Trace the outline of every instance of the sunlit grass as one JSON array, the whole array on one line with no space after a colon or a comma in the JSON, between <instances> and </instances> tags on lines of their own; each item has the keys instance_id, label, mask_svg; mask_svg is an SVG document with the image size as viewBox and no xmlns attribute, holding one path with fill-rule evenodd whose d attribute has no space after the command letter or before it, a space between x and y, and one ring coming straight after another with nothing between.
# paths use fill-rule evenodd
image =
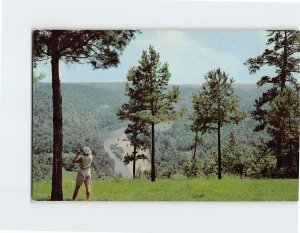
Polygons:
<instances>
[{"instance_id":1,"label":"sunlit grass","mask_svg":"<svg viewBox=\"0 0 300 233\"><path fill-rule=\"evenodd\" d=\"M200 178L188 179L184 177L171 179L157 179L156 183L145 179L130 180L126 179L116 180L112 179L100 180L92 180L91 185L91 192L92 190L91 200L96 201L298 201L298 179L241 179L237 177L224 177L221 181L214 178ZM51 191L51 180L47 181L33 182L33 200L49 200ZM70 200L75 186L76 173L70 173L64 172L63 177L63 184L64 200ZM77 200L85 200L85 190L83 185L80 191Z\"/></svg>"}]
</instances>

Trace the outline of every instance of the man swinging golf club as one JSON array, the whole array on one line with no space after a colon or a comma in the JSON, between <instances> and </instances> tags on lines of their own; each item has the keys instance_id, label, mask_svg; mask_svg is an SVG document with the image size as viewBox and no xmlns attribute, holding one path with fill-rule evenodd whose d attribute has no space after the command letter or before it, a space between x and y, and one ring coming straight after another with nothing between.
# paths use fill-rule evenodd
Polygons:
<instances>
[{"instance_id":1,"label":"man swinging golf club","mask_svg":"<svg viewBox=\"0 0 300 233\"><path fill-rule=\"evenodd\" d=\"M85 184L86 190L86 197L88 201L90 197L90 188L91 172L90 165L91 167L92 160L93 158L91 149L88 147L83 147L83 148L77 151L75 157L72 162L74 163L78 163L80 167L80 168L77 174L76 182L76 186L73 195L73 199L74 201L77 196L80 188L83 182Z\"/></svg>"}]
</instances>

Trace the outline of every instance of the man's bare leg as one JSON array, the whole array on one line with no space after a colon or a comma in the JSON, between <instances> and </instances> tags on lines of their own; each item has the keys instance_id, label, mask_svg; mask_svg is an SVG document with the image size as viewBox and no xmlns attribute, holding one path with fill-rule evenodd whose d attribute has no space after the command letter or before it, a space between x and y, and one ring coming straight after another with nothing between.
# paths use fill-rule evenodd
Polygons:
<instances>
[{"instance_id":1,"label":"man's bare leg","mask_svg":"<svg viewBox=\"0 0 300 233\"><path fill-rule=\"evenodd\" d=\"M89 200L90 198L90 187L88 186L86 186L86 199Z\"/></svg>"},{"instance_id":2,"label":"man's bare leg","mask_svg":"<svg viewBox=\"0 0 300 233\"><path fill-rule=\"evenodd\" d=\"M73 194L73 198L71 199L75 200L76 196L77 197L80 187L81 186L76 186Z\"/></svg>"}]
</instances>

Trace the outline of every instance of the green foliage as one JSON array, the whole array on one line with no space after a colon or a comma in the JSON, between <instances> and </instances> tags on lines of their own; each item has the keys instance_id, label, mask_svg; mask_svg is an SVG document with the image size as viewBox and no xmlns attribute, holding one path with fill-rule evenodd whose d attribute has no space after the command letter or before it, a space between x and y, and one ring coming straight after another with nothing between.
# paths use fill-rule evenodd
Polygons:
<instances>
[{"instance_id":1,"label":"green foliage","mask_svg":"<svg viewBox=\"0 0 300 233\"><path fill-rule=\"evenodd\" d=\"M284 176L287 177L291 176L298 177L299 165L299 150L298 133L299 118L295 117L293 126L289 128L290 123L286 123L292 118L289 114L295 115L300 113L294 113L288 110L290 104L287 99L291 100L294 108L298 110L298 104L295 105L296 101L300 102L296 97L288 94L286 90L287 87L299 92L299 86L295 74L300 73L300 65L299 52L300 54L299 40L300 32L295 30L274 30L269 31L267 44L268 48L259 56L255 58L251 58L244 64L249 65L249 73L255 73L265 66L271 67L275 69L274 75L264 75L257 83L258 87L267 86L268 88L255 102L255 109L252 113L253 117L258 123L254 130L258 131L267 130L271 138L268 143L269 148L276 154L277 164L277 169L286 171ZM292 131L294 130L298 132L287 133L287 131ZM292 143L296 138L298 142ZM287 134L295 135L291 137Z\"/></svg>"},{"instance_id":2,"label":"green foliage","mask_svg":"<svg viewBox=\"0 0 300 233\"><path fill-rule=\"evenodd\" d=\"M218 164L217 155L214 151L213 154L209 156L208 156L202 160L201 159L200 168L200 173L208 177L211 176L215 176L218 172L217 168Z\"/></svg>"},{"instance_id":3,"label":"green foliage","mask_svg":"<svg viewBox=\"0 0 300 233\"><path fill-rule=\"evenodd\" d=\"M297 85L297 81L293 75L300 72L299 68L299 64L300 60L297 56L300 51L299 44L299 40L300 32L296 30L269 30L268 36L268 40L266 44L268 47L262 54L255 58L249 58L245 64L249 66L249 70L251 74L255 73L265 66L271 66L275 68L275 76L264 76L257 82L258 86L262 86L270 83L274 86L278 86L281 88L285 87L288 82L293 85ZM266 102L272 101L274 95Z\"/></svg>"},{"instance_id":4,"label":"green foliage","mask_svg":"<svg viewBox=\"0 0 300 233\"><path fill-rule=\"evenodd\" d=\"M143 173L144 177L146 177L148 179L152 178L151 177L151 171L149 170L144 170Z\"/></svg>"},{"instance_id":5,"label":"green foliage","mask_svg":"<svg viewBox=\"0 0 300 233\"><path fill-rule=\"evenodd\" d=\"M299 163L299 132L300 114L300 110L299 106L300 100L299 96L297 92L289 88L284 88L281 94L274 99L270 106L270 108L266 117L266 129L269 134L271 138L267 144L272 151L277 155L277 168L286 171L285 177L298 177ZM280 153L277 152L280 148Z\"/></svg>"},{"instance_id":6,"label":"green foliage","mask_svg":"<svg viewBox=\"0 0 300 233\"><path fill-rule=\"evenodd\" d=\"M245 117L245 113L239 110L238 109L238 99L234 92L232 85L234 79L229 79L228 74L227 74L219 69L209 71L205 77L206 82L203 85L201 91L196 95L193 98L194 113L196 121L194 122L203 127L195 127L200 131L207 132L216 130L219 122L221 127L229 123L237 123Z\"/></svg>"},{"instance_id":7,"label":"green foliage","mask_svg":"<svg viewBox=\"0 0 300 233\"><path fill-rule=\"evenodd\" d=\"M174 167L171 165L170 165L166 167L165 168L162 172L161 177L165 178L170 179L173 174L174 176L175 171L174 173Z\"/></svg>"},{"instance_id":8,"label":"green foliage","mask_svg":"<svg viewBox=\"0 0 300 233\"><path fill-rule=\"evenodd\" d=\"M119 106L121 101L125 99L120 91L123 85L115 85L110 87L108 92L107 84L62 84L63 108L64 106L63 119L63 132L64 138L63 153L70 153L75 152L75 149L85 145L91 147L94 155L93 163L95 167L96 177L112 176L114 172L114 162L104 150L103 141L104 137L112 130L121 127L122 123L115 115L115 109ZM33 154L52 153L52 144L53 138L52 117L51 84L41 83L37 83L33 85ZM63 164L65 169L72 170L73 164ZM110 98L113 92L116 98Z\"/></svg>"},{"instance_id":9,"label":"green foliage","mask_svg":"<svg viewBox=\"0 0 300 233\"><path fill-rule=\"evenodd\" d=\"M116 182L120 182L122 178L122 174L119 172L118 172L114 175L114 179Z\"/></svg>"},{"instance_id":10,"label":"green foliage","mask_svg":"<svg viewBox=\"0 0 300 233\"><path fill-rule=\"evenodd\" d=\"M246 167L245 176L253 178L274 178L282 176L278 173L278 172L276 168L276 158L269 150L264 139L261 139L255 146L255 147L252 153L249 157L249 160Z\"/></svg>"},{"instance_id":11,"label":"green foliage","mask_svg":"<svg viewBox=\"0 0 300 233\"><path fill-rule=\"evenodd\" d=\"M221 179L221 173L222 169L221 160L221 127L227 124L232 123L236 124L240 122L246 116L244 112L238 110L238 99L234 92L232 85L234 79L229 79L228 75L223 71L218 69L208 72L205 76L206 81L203 85L201 90L198 94L193 96L193 105L194 111L191 117L192 123L191 130L196 132L195 143L195 149L196 151L197 142L198 138L197 137L199 130L202 134L207 132L216 131L218 132L218 178Z\"/></svg>"},{"instance_id":12,"label":"green foliage","mask_svg":"<svg viewBox=\"0 0 300 233\"><path fill-rule=\"evenodd\" d=\"M180 115L176 110L174 104L178 102L180 92L178 87L173 86L168 90L168 83L171 77L167 63L161 64L159 54L151 45L148 51L143 51L142 56L137 67L132 67L128 74L127 78L130 83L127 87L126 93L130 96L130 103L123 105L123 109L131 114L130 119L136 118L134 127L136 127L138 122L144 125L144 122L151 125L152 142L151 151L151 181L155 181L155 171L156 173L154 157L155 159L155 143L154 139L155 135L155 125L161 122L178 119ZM120 115L125 115L124 111L118 114ZM146 127L143 131L147 133Z\"/></svg>"},{"instance_id":13,"label":"green foliage","mask_svg":"<svg viewBox=\"0 0 300 233\"><path fill-rule=\"evenodd\" d=\"M245 173L245 171L249 154L246 150L244 146L244 142L241 141L236 138L236 134L232 131L229 135L229 139L227 145L224 146L222 151L223 159L223 171L226 173L235 174L233 175L238 175L242 178Z\"/></svg>"},{"instance_id":14,"label":"green foliage","mask_svg":"<svg viewBox=\"0 0 300 233\"><path fill-rule=\"evenodd\" d=\"M132 30L59 30L35 30L33 33L33 59L34 65L41 61L52 58L54 55L58 55L60 60L64 61L66 63L90 63L94 69L105 69L115 65L116 67L119 62L119 57L126 46L134 37L136 31ZM58 54L55 54L51 47L54 42L54 38L58 40Z\"/></svg>"},{"instance_id":15,"label":"green foliage","mask_svg":"<svg viewBox=\"0 0 300 233\"><path fill-rule=\"evenodd\" d=\"M149 127L145 119L140 118L139 113L144 110L143 105L139 98L141 91L142 93L141 86L136 82L130 82L135 78L132 76L136 75L135 67L130 69L127 75L127 80L130 81L126 83L125 95L129 97L129 101L123 104L121 108L119 108L117 112L117 116L122 120L128 120L131 122L127 126L125 133L130 142L134 149L131 155L127 154L124 158L124 162L126 165L133 161L133 178L135 178L136 174L135 168L136 160L141 159L148 159L146 155L142 153L138 155L138 150L147 150L150 146L150 132Z\"/></svg>"},{"instance_id":16,"label":"green foliage","mask_svg":"<svg viewBox=\"0 0 300 233\"><path fill-rule=\"evenodd\" d=\"M62 84L64 128L63 127L64 139L64 153L71 153L77 148L84 145L90 146L93 151L94 156L92 170L95 170L95 179L99 179L105 177L113 177L114 171L114 162L104 150L103 143L103 139L113 130L124 126L123 122L119 120L115 115L116 109L129 99L122 94L125 87L125 83L116 83L112 84L106 83L97 84ZM178 173L183 171L183 165L190 157L193 152L193 146L195 135L190 129L188 122L187 115L180 120L164 123L167 127L161 127L159 123L157 127L155 140L156 144L156 159L157 171L162 171L168 166L173 166L174 173ZM37 83L33 85L33 151L39 155L52 152L52 143L51 84ZM232 123L221 128L222 138L221 138L224 149L228 143L228 138L233 130L236 134L236 139L244 149L247 157L251 157L251 161L246 161L247 170L252 160L256 161L254 157L258 152L253 150L253 146L263 137L266 144L270 139L266 132L254 132L255 121L249 115L237 125ZM217 161L213 159L212 154L216 151L217 145L217 138L214 132L204 134L206 142L197 148L196 158L199 164L200 170L197 175L216 176ZM258 89L255 85L246 84L242 85L234 83L233 88L240 101L241 110L249 112L253 110L253 101L266 89L262 88ZM191 112L193 111L192 98L197 93L200 86L180 86L181 98L175 105L176 110L185 106ZM257 169L253 169L258 177L262 177ZM261 156L270 154L270 152L263 152ZM145 177L142 173L140 177ZM276 173L280 173L279 169Z\"/></svg>"},{"instance_id":17,"label":"green foliage","mask_svg":"<svg viewBox=\"0 0 300 233\"><path fill-rule=\"evenodd\" d=\"M45 154L38 155L34 154L32 156L32 180L35 181L43 180L48 179L51 177L51 171L52 159L48 156Z\"/></svg>"},{"instance_id":18,"label":"green foliage","mask_svg":"<svg viewBox=\"0 0 300 233\"><path fill-rule=\"evenodd\" d=\"M268 47L262 54L255 58L249 58L245 64L249 66L250 74L255 73L265 66L269 66L275 69L275 72L273 76L265 75L257 82L258 87L267 86L268 88L255 102L256 109L252 112L254 119L258 121L258 124L255 129L259 131L264 129L267 122L265 118L268 113L267 107L280 93L288 84L298 89L297 81L293 75L300 72L300 61L299 56L300 50L298 37L299 39L300 32L295 30L271 30L268 34L268 40L266 44Z\"/></svg>"},{"instance_id":19,"label":"green foliage","mask_svg":"<svg viewBox=\"0 0 300 233\"><path fill-rule=\"evenodd\" d=\"M187 177L197 177L198 173L200 169L199 166L198 161L197 161L194 159L188 159L183 165L183 174Z\"/></svg>"},{"instance_id":20,"label":"green foliage","mask_svg":"<svg viewBox=\"0 0 300 233\"><path fill-rule=\"evenodd\" d=\"M168 88L168 83L171 78L171 74L167 63L161 63L159 54L151 45L148 52L143 50L142 56L137 67L133 67L130 71L128 77L127 75L128 81L132 84L127 86L129 95L135 99L133 100L140 100L136 104L138 111L135 115L140 119L145 121L151 124L155 124L166 121L178 119L181 115L175 110L174 103L178 103L180 92L179 87L175 86Z\"/></svg>"},{"instance_id":21,"label":"green foliage","mask_svg":"<svg viewBox=\"0 0 300 233\"><path fill-rule=\"evenodd\" d=\"M127 165L131 162L135 160L141 160L139 159L145 160L149 160L147 156L146 155L142 153L143 154L136 154L135 157L132 153L132 155L126 154L123 159L124 164Z\"/></svg>"}]
</instances>

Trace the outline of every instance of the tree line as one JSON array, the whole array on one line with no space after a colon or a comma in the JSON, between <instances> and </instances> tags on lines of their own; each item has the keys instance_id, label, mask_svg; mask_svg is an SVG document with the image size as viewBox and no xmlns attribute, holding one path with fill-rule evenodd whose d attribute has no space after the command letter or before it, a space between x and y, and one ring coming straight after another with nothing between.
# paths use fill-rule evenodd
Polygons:
<instances>
[{"instance_id":1,"label":"tree line","mask_svg":"<svg viewBox=\"0 0 300 233\"><path fill-rule=\"evenodd\" d=\"M247 60L244 64L249 66L250 73L254 73L266 66L275 67L275 77L264 76L256 83L260 87L268 84L268 88L255 103L255 110L251 112L252 117L260 123L253 130L258 131L266 130L270 138L267 142L261 142L261 147L265 143L268 150L276 155L276 170L282 177L298 177L299 165L299 103L298 84L294 75L300 71L300 58L295 56L299 52L299 31L269 31L267 44L269 46L262 55ZM174 86L168 91L167 86L171 76L167 63L161 63L159 54L150 44L149 51L143 51L138 67L132 67L127 76L128 81L125 92L130 99L127 103L123 104L117 114L120 119L131 121L125 133L130 134L129 139L134 147L133 154L129 156L133 164L133 178L135 178L135 160L145 157L137 157L137 148L150 149L151 153L151 182L155 181L156 174L155 165L155 124L165 121L175 120L182 116L184 109L175 110L174 105L180 98L180 92L178 87ZM193 96L193 112L190 116L191 123L190 130L195 133L194 142L192 146L193 152L191 159L190 166L186 166L186 172L194 176L197 174L196 155L197 147L204 141L204 134L217 131L217 168L218 179L222 178L222 163L221 128L227 124L237 124L246 117L247 113L240 110L238 104L238 99L233 90L232 85L234 81L225 71L218 68L208 72L205 76L205 82L197 94ZM246 160L242 160L243 155L238 153L236 141L232 132L227 149L227 168L233 173L242 174L246 165ZM229 159L236 161L233 167L229 168ZM151 127L151 139L149 131Z\"/></svg>"}]
</instances>

